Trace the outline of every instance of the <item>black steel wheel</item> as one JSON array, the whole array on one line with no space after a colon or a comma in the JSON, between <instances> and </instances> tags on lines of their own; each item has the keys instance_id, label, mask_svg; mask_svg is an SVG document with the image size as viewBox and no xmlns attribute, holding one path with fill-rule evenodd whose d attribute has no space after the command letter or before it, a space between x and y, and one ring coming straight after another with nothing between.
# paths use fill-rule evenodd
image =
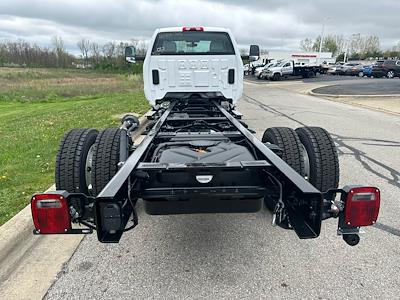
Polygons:
<instances>
[{"instance_id":1,"label":"black steel wheel","mask_svg":"<svg viewBox=\"0 0 400 300\"><path fill-rule=\"evenodd\" d=\"M73 129L66 133L61 141L56 159L55 176L56 190L65 190L72 193L83 193L89 195L91 191L91 185L89 173L91 172L91 158L93 147L98 133L97 129L83 128Z\"/></svg>"},{"instance_id":2,"label":"black steel wheel","mask_svg":"<svg viewBox=\"0 0 400 300\"><path fill-rule=\"evenodd\" d=\"M280 148L281 158L291 167L302 176L306 175L305 174L305 168L302 144L297 134L293 129L286 127L273 127L267 129L264 133L262 139L262 143L269 143L274 144ZM279 198L279 189L275 190L277 191L272 191L266 195L264 199L264 203L267 208L272 211L274 210L276 205Z\"/></svg>"},{"instance_id":3,"label":"black steel wheel","mask_svg":"<svg viewBox=\"0 0 400 300\"><path fill-rule=\"evenodd\" d=\"M91 174L91 178L93 189L93 194L98 195L101 191L111 179L118 171L118 167L120 151L120 139L122 131L118 128L109 128L100 132L97 137L96 141L94 145L93 154L93 169Z\"/></svg>"},{"instance_id":4,"label":"black steel wheel","mask_svg":"<svg viewBox=\"0 0 400 300\"><path fill-rule=\"evenodd\" d=\"M304 152L306 164L305 168L309 170L309 174L306 174L310 183L319 190L323 192L327 191L329 189L338 187L339 179L339 164L337 150L333 140L329 133L325 129L318 127L301 127L296 129L296 131L304 148Z\"/></svg>"}]
</instances>

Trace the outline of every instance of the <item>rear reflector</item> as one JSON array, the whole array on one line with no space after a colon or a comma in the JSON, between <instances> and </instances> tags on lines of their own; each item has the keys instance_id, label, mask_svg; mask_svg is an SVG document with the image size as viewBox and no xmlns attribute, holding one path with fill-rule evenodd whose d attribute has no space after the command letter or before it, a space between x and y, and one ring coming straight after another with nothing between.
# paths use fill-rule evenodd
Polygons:
<instances>
[{"instance_id":1,"label":"rear reflector","mask_svg":"<svg viewBox=\"0 0 400 300\"><path fill-rule=\"evenodd\" d=\"M186 32L184 31L204 31L204 27L184 27L183 26L182 31Z\"/></svg>"},{"instance_id":2,"label":"rear reflector","mask_svg":"<svg viewBox=\"0 0 400 300\"><path fill-rule=\"evenodd\" d=\"M354 227L366 226L373 225L377 221L380 205L380 192L378 188L372 187L355 187L350 190L347 195L347 199L345 209L345 221L347 225Z\"/></svg>"},{"instance_id":3,"label":"rear reflector","mask_svg":"<svg viewBox=\"0 0 400 300\"><path fill-rule=\"evenodd\" d=\"M35 228L38 232L43 234L60 233L64 233L71 229L71 220L67 203L66 199L62 195L58 194L37 194L32 197L31 202L31 208L33 221Z\"/></svg>"}]
</instances>

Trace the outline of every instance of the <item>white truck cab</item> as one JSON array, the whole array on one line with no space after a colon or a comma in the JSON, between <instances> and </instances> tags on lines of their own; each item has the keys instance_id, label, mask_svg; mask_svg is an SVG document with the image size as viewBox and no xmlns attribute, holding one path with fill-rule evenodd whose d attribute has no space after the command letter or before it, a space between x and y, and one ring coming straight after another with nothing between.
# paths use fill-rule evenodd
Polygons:
<instances>
[{"instance_id":1,"label":"white truck cab","mask_svg":"<svg viewBox=\"0 0 400 300\"><path fill-rule=\"evenodd\" d=\"M234 105L241 96L243 89L243 64L237 44L229 29L209 27L174 27L170 28L163 28L155 30L145 57L143 66L144 88L145 95L152 106L167 100L188 98L193 95L205 98L216 98L221 97L231 100ZM127 47L126 57L129 62L134 62L134 47Z\"/></svg>"}]
</instances>

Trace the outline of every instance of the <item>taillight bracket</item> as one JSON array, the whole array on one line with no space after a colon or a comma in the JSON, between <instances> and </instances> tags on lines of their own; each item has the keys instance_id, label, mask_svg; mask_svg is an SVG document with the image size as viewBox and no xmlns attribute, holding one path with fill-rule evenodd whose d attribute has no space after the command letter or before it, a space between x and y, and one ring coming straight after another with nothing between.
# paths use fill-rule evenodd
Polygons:
<instances>
[{"instance_id":1,"label":"taillight bracket","mask_svg":"<svg viewBox=\"0 0 400 300\"><path fill-rule=\"evenodd\" d=\"M48 234L90 234L97 228L94 224L93 203L95 198L79 193L69 193L63 190L59 190L46 193L33 195L31 202L31 207L34 226L33 234L37 235ZM72 223L77 223L86 227L72 228Z\"/></svg>"},{"instance_id":2,"label":"taillight bracket","mask_svg":"<svg viewBox=\"0 0 400 300\"><path fill-rule=\"evenodd\" d=\"M351 246L357 245L359 241L359 234L364 233L361 228L364 226L369 226L374 225L378 217L380 202L380 193L379 189L375 187L355 186L346 186L341 189L331 189L324 193L323 212L323 219L334 218L338 218L338 225L337 234L343 237L344 241ZM339 200L334 200L337 194L341 195Z\"/></svg>"}]
</instances>

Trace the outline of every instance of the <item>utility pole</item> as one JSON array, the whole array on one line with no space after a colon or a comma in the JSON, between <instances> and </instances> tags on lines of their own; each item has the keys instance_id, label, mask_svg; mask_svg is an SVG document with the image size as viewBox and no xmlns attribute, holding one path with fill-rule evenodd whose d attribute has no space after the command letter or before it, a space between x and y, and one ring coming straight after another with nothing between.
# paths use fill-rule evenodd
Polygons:
<instances>
[{"instance_id":1,"label":"utility pole","mask_svg":"<svg viewBox=\"0 0 400 300\"><path fill-rule=\"evenodd\" d=\"M320 39L319 52L320 54L322 51L322 47L324 35L325 23L325 17L322 25L322 30Z\"/></svg>"},{"instance_id":2,"label":"utility pole","mask_svg":"<svg viewBox=\"0 0 400 300\"><path fill-rule=\"evenodd\" d=\"M319 52L319 57L318 62L321 58L322 47L324 36L325 26L325 22L329 20L329 17L324 17L322 25L322 30L320 39Z\"/></svg>"},{"instance_id":3,"label":"utility pole","mask_svg":"<svg viewBox=\"0 0 400 300\"><path fill-rule=\"evenodd\" d=\"M343 63L346 63L348 49L349 47L349 41L351 40L347 39L346 40L346 45L344 54Z\"/></svg>"}]
</instances>

